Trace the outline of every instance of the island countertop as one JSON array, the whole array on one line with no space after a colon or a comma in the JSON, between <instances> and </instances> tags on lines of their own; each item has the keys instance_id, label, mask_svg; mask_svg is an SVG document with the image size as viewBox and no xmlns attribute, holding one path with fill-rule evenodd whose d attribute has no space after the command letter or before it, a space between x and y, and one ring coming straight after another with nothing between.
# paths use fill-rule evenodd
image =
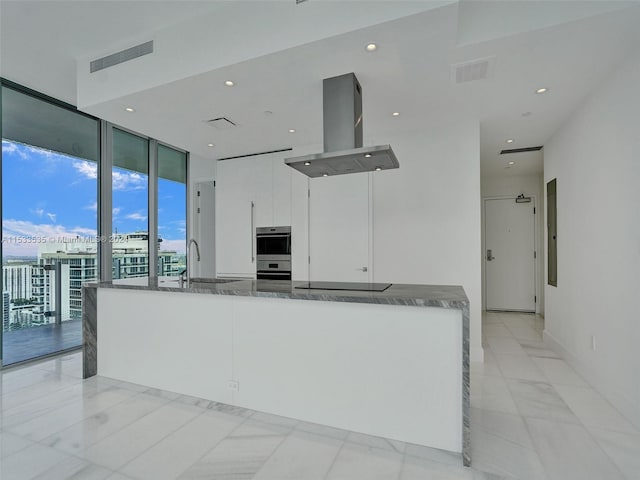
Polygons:
<instances>
[{"instance_id":1,"label":"island countertop","mask_svg":"<svg viewBox=\"0 0 640 480\"><path fill-rule=\"evenodd\" d=\"M87 378L98 373L97 363L98 331L98 290L104 289L164 292L179 295L183 293L192 294L266 298L361 304L419 307L431 307L461 311L461 381L462 457L465 466L471 465L469 373L469 301L462 286L407 284L394 283L383 291L302 289L296 287L306 285L305 281L265 280L243 279L239 280L195 278L190 281L189 286L181 287L177 277L143 277L116 280L107 282L95 282L85 284L83 290L83 377ZM179 391L179 387L169 389L165 384L165 389ZM144 377L136 381L145 384ZM146 340L141 337L140 344L145 344ZM215 395L198 395L204 398ZM130 372L126 367L122 372ZM172 319L168 325L174 325ZM164 343L173 343L172 339ZM425 319L432 318L426 314ZM140 358L142 364L145 358ZM166 371L172 370L167 366Z\"/></svg>"},{"instance_id":2,"label":"island countertop","mask_svg":"<svg viewBox=\"0 0 640 480\"><path fill-rule=\"evenodd\" d=\"M181 293L207 294L321 301L376 304L433 307L467 310L469 302L462 286L408 284L392 283L390 287L383 291L304 289L295 288L309 283L302 281L268 280L221 280L201 278L192 279L189 286L180 287L177 277L141 277L94 283L86 285L102 288L127 289Z\"/></svg>"}]
</instances>

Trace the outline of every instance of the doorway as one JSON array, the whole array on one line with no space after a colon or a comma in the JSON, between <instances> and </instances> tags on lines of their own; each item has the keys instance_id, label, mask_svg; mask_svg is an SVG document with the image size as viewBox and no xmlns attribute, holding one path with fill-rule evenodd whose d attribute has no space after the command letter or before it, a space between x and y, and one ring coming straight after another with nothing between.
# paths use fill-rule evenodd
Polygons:
<instances>
[{"instance_id":1,"label":"doorway","mask_svg":"<svg viewBox=\"0 0 640 480\"><path fill-rule=\"evenodd\" d=\"M535 197L515 197L487 198L484 203L485 226L485 310L535 312L537 299L535 262L537 257L535 237L535 224L536 206Z\"/></svg>"}]
</instances>

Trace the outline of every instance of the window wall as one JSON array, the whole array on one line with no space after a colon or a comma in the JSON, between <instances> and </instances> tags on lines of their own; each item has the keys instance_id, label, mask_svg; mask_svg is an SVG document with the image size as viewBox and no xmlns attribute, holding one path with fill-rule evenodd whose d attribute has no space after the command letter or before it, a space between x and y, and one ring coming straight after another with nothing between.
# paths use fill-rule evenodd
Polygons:
<instances>
[{"instance_id":1,"label":"window wall","mask_svg":"<svg viewBox=\"0 0 640 480\"><path fill-rule=\"evenodd\" d=\"M99 151L99 121L52 101L3 85L2 92L2 324L2 364L15 363L79 346L81 341L82 284L97 279L97 174Z\"/></svg>"},{"instance_id":2,"label":"window wall","mask_svg":"<svg viewBox=\"0 0 640 480\"><path fill-rule=\"evenodd\" d=\"M73 107L1 79L0 131L2 135L1 175L2 252L2 322L0 330L0 367L74 348L81 347L82 285L89 281L161 275L177 275L185 268L187 177L188 153L79 112Z\"/></svg>"},{"instance_id":3,"label":"window wall","mask_svg":"<svg viewBox=\"0 0 640 480\"><path fill-rule=\"evenodd\" d=\"M163 145L158 145L158 182L157 187L158 211L158 276L176 276L186 268L186 242L187 178L187 153Z\"/></svg>"},{"instance_id":4,"label":"window wall","mask_svg":"<svg viewBox=\"0 0 640 480\"><path fill-rule=\"evenodd\" d=\"M113 144L112 189L112 271L113 279L149 276L149 139L113 127L112 140Z\"/></svg>"}]
</instances>

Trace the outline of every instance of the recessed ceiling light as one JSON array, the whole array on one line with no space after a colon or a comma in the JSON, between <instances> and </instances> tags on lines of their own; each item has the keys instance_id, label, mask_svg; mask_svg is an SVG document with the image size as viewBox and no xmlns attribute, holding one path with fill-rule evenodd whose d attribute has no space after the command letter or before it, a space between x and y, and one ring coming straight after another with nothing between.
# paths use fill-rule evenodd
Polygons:
<instances>
[{"instance_id":1,"label":"recessed ceiling light","mask_svg":"<svg viewBox=\"0 0 640 480\"><path fill-rule=\"evenodd\" d=\"M538 94L542 94L547 92L549 88L543 87L540 88L536 89L535 93Z\"/></svg>"},{"instance_id":2,"label":"recessed ceiling light","mask_svg":"<svg viewBox=\"0 0 640 480\"><path fill-rule=\"evenodd\" d=\"M306 166L310 166L311 164L311 163L307 161L308 162L304 162L305 167Z\"/></svg>"},{"instance_id":3,"label":"recessed ceiling light","mask_svg":"<svg viewBox=\"0 0 640 480\"><path fill-rule=\"evenodd\" d=\"M224 83L225 85L229 87L233 87L235 84L234 82L230 80L226 80Z\"/></svg>"},{"instance_id":4,"label":"recessed ceiling light","mask_svg":"<svg viewBox=\"0 0 640 480\"><path fill-rule=\"evenodd\" d=\"M512 139L508 139L507 138L506 143L510 143L509 144L514 142L514 140Z\"/></svg>"},{"instance_id":5,"label":"recessed ceiling light","mask_svg":"<svg viewBox=\"0 0 640 480\"><path fill-rule=\"evenodd\" d=\"M370 154L365 154L364 157L366 158L370 158L373 156Z\"/></svg>"},{"instance_id":6,"label":"recessed ceiling light","mask_svg":"<svg viewBox=\"0 0 640 480\"><path fill-rule=\"evenodd\" d=\"M208 143L207 146L209 147L213 147L216 145L212 143Z\"/></svg>"},{"instance_id":7,"label":"recessed ceiling light","mask_svg":"<svg viewBox=\"0 0 640 480\"><path fill-rule=\"evenodd\" d=\"M294 129L289 129L289 131L288 129L289 133L294 133L297 131Z\"/></svg>"},{"instance_id":8,"label":"recessed ceiling light","mask_svg":"<svg viewBox=\"0 0 640 480\"><path fill-rule=\"evenodd\" d=\"M522 114L523 117L527 117L532 115L532 112L528 111L523 113Z\"/></svg>"},{"instance_id":9,"label":"recessed ceiling light","mask_svg":"<svg viewBox=\"0 0 640 480\"><path fill-rule=\"evenodd\" d=\"M134 112L135 110L134 108L130 107L125 107L124 110L128 112Z\"/></svg>"},{"instance_id":10,"label":"recessed ceiling light","mask_svg":"<svg viewBox=\"0 0 640 480\"><path fill-rule=\"evenodd\" d=\"M509 165L513 165L516 163L513 161L508 162Z\"/></svg>"},{"instance_id":11,"label":"recessed ceiling light","mask_svg":"<svg viewBox=\"0 0 640 480\"><path fill-rule=\"evenodd\" d=\"M377 50L378 47L377 44L373 43L370 43L365 46L367 47L365 47L368 52L372 52Z\"/></svg>"},{"instance_id":12,"label":"recessed ceiling light","mask_svg":"<svg viewBox=\"0 0 640 480\"><path fill-rule=\"evenodd\" d=\"M321 176L326 177L329 175L327 173L322 173L324 174Z\"/></svg>"},{"instance_id":13,"label":"recessed ceiling light","mask_svg":"<svg viewBox=\"0 0 640 480\"><path fill-rule=\"evenodd\" d=\"M375 171L380 171L383 169L381 167L377 167L376 166Z\"/></svg>"},{"instance_id":14,"label":"recessed ceiling light","mask_svg":"<svg viewBox=\"0 0 640 480\"><path fill-rule=\"evenodd\" d=\"M398 112L393 112L392 115L396 117L400 115L400 113Z\"/></svg>"}]
</instances>

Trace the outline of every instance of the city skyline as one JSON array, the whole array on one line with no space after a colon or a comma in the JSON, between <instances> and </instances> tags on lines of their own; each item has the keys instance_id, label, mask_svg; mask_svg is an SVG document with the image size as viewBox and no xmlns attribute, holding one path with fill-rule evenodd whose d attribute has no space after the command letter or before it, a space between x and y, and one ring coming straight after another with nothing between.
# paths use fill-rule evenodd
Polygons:
<instances>
[{"instance_id":1,"label":"city skyline","mask_svg":"<svg viewBox=\"0 0 640 480\"><path fill-rule=\"evenodd\" d=\"M94 162L2 139L3 165L3 220L2 225L3 257L37 257L39 243L63 239L95 237L97 233L97 164ZM148 175L120 168L113 167L113 232L121 233L148 232ZM162 244L163 250L172 250L181 253L185 253L185 237L186 197L184 184L164 179L158 179L158 198L160 207L158 213L159 235L163 240Z\"/></svg>"}]
</instances>

